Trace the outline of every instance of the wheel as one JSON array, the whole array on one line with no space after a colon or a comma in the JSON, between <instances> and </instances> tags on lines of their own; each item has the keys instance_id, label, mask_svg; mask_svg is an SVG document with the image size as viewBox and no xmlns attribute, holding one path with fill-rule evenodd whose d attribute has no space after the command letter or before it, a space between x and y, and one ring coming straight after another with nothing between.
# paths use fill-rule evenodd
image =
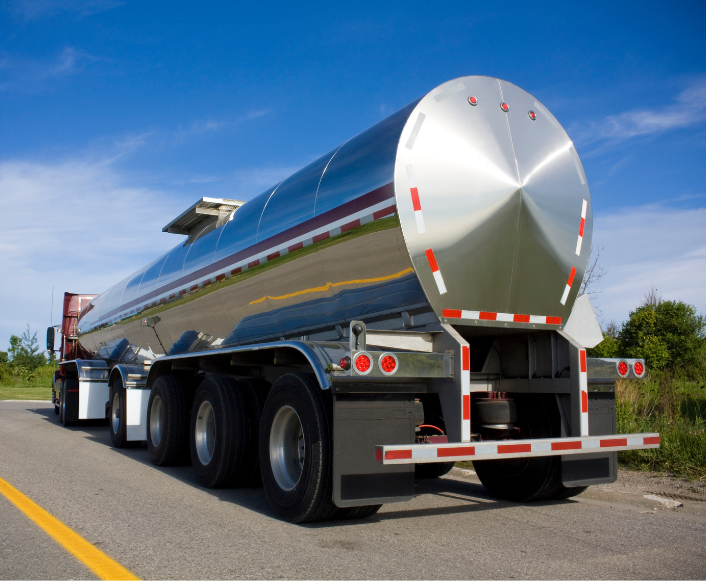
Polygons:
<instances>
[{"instance_id":1,"label":"wheel","mask_svg":"<svg viewBox=\"0 0 706 581\"><path fill-rule=\"evenodd\" d=\"M115 448L135 447L140 442L127 441L126 411L126 391L123 386L121 377L118 375L110 391L110 401L109 430L112 443Z\"/></svg>"},{"instance_id":2,"label":"wheel","mask_svg":"<svg viewBox=\"0 0 706 581\"><path fill-rule=\"evenodd\" d=\"M190 432L190 443L192 466L201 484L208 488L236 486L244 484L251 475L247 462L253 445L253 435L247 405L235 380L225 377L212 377L204 380L198 388L191 411Z\"/></svg>"},{"instance_id":3,"label":"wheel","mask_svg":"<svg viewBox=\"0 0 706 581\"><path fill-rule=\"evenodd\" d=\"M63 379L61 389L60 414L60 419L61 423L68 427L75 424L78 419L78 394L79 384L77 379Z\"/></svg>"},{"instance_id":4,"label":"wheel","mask_svg":"<svg viewBox=\"0 0 706 581\"><path fill-rule=\"evenodd\" d=\"M62 380L60 391L59 415L59 420L61 424L65 425L65 404L66 400L64 383Z\"/></svg>"},{"instance_id":5,"label":"wheel","mask_svg":"<svg viewBox=\"0 0 706 581\"><path fill-rule=\"evenodd\" d=\"M431 463L415 464L415 477L421 479L427 479L438 478L447 474L454 467L455 463L453 462L446 462L442 463Z\"/></svg>"},{"instance_id":6,"label":"wheel","mask_svg":"<svg viewBox=\"0 0 706 581\"><path fill-rule=\"evenodd\" d=\"M263 413L260 434L260 457L263 485L268 502L276 514L287 521L295 523L311 522L331 518L338 511L332 500L332 457L331 403L329 394L321 391L308 376L301 374L285 374L276 381L267 397Z\"/></svg>"},{"instance_id":7,"label":"wheel","mask_svg":"<svg viewBox=\"0 0 706 581\"><path fill-rule=\"evenodd\" d=\"M554 498L563 485L561 479L561 456L548 456L544 457L474 461L474 468L481 482L492 495L498 498L519 502L538 501ZM523 397L518 395L516 399L517 409L517 418L516 426L520 428L522 439L551 438L558 430L558 411L554 400L537 396Z\"/></svg>"},{"instance_id":8,"label":"wheel","mask_svg":"<svg viewBox=\"0 0 706 581\"><path fill-rule=\"evenodd\" d=\"M153 383L147 410L147 445L151 461L154 465L163 466L182 464L189 458L189 428L190 414L185 389L181 382L178 378L171 376L161 376Z\"/></svg>"}]
</instances>

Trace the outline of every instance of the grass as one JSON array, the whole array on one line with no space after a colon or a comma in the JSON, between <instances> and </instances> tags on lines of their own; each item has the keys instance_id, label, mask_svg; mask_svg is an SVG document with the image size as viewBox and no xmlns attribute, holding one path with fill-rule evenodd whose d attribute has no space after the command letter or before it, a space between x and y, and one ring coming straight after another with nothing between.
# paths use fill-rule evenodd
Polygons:
<instances>
[{"instance_id":1,"label":"grass","mask_svg":"<svg viewBox=\"0 0 706 581\"><path fill-rule=\"evenodd\" d=\"M28 400L51 401L51 386L10 386L0 385L0 400Z\"/></svg>"},{"instance_id":2,"label":"grass","mask_svg":"<svg viewBox=\"0 0 706 581\"><path fill-rule=\"evenodd\" d=\"M691 479L706 480L706 382L676 379L665 373L643 381L619 380L616 385L616 401L618 433L659 432L661 444L660 449L619 452L619 460L622 465L635 469L669 473Z\"/></svg>"},{"instance_id":3,"label":"grass","mask_svg":"<svg viewBox=\"0 0 706 581\"><path fill-rule=\"evenodd\" d=\"M24 369L16 369L6 365L0 366L0 400L11 400L9 399L51 401L52 393L52 377L55 369L53 364L48 364L30 372Z\"/></svg>"}]
</instances>

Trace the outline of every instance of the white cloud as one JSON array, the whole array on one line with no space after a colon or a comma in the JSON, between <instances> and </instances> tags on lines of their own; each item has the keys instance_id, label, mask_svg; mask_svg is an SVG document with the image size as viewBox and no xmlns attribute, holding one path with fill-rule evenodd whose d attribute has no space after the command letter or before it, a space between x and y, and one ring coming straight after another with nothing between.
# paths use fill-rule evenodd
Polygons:
<instances>
[{"instance_id":1,"label":"white cloud","mask_svg":"<svg viewBox=\"0 0 706 581\"><path fill-rule=\"evenodd\" d=\"M44 88L49 81L78 72L87 64L100 59L72 47L66 47L52 59L44 61L33 60L21 57L12 57L5 55L0 63L0 91L35 91Z\"/></svg>"},{"instance_id":2,"label":"white cloud","mask_svg":"<svg viewBox=\"0 0 706 581\"><path fill-rule=\"evenodd\" d=\"M685 127L694 126L706 120L706 78L699 78L677 95L674 103L668 104L661 99L658 106L651 108L638 108L605 117L601 121L576 130L577 141L588 143L600 141L616 142L639 136L654 134Z\"/></svg>"},{"instance_id":3,"label":"white cloud","mask_svg":"<svg viewBox=\"0 0 706 581\"><path fill-rule=\"evenodd\" d=\"M0 163L0 198L2 202L3 224L0 230L0 335L0 349L4 349L10 334L19 332L28 321L36 331L48 326L50 317L51 287L55 285L54 324L59 321L62 292L99 293L176 243L176 238L162 233L161 227L182 210L183 203L164 192L126 185L109 162L75 159L54 163L42 163L23 161L7 161Z\"/></svg>"},{"instance_id":4,"label":"white cloud","mask_svg":"<svg viewBox=\"0 0 706 581\"><path fill-rule=\"evenodd\" d=\"M594 301L602 310L604 323L613 320L619 323L627 319L629 312L637 307L652 284L658 289L664 299L679 300L695 305L699 312L706 314L706 208L692 208L686 209L670 207L670 201L663 204L621 209L610 213L594 215L593 245L604 245L604 250L601 255L601 262L607 273L601 282L602 292Z\"/></svg>"},{"instance_id":5,"label":"white cloud","mask_svg":"<svg viewBox=\"0 0 706 581\"><path fill-rule=\"evenodd\" d=\"M179 194L157 187L132 186L116 164L145 143L146 134L122 140L114 149L102 156L96 154L51 162L8 160L0 162L0 201L3 219L0 234L0 349L6 351L10 335L21 333L28 322L37 332L43 347L43 331L50 323L51 288L55 286L53 320L57 325L61 314L61 301L64 292L100 293L178 243L183 237L162 233L161 228L202 195L197 184L194 193ZM300 168L269 167L236 170L223 178L232 185L232 193L224 192L222 196L247 200ZM192 182L206 181L197 176Z\"/></svg>"}]
</instances>

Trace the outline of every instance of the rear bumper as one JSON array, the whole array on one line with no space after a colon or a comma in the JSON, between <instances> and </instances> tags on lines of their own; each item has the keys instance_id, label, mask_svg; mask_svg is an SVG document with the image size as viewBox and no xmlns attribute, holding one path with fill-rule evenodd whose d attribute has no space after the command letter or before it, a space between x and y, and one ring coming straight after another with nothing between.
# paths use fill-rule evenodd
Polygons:
<instances>
[{"instance_id":1,"label":"rear bumper","mask_svg":"<svg viewBox=\"0 0 706 581\"><path fill-rule=\"evenodd\" d=\"M614 452L628 450L660 448L660 439L658 433L641 433L639 434L624 434L562 438L522 440L504 440L481 442L440 444L382 445L376 446L375 455L377 461L383 464L407 464L485 460L580 454L594 454L598 452Z\"/></svg>"}]
</instances>

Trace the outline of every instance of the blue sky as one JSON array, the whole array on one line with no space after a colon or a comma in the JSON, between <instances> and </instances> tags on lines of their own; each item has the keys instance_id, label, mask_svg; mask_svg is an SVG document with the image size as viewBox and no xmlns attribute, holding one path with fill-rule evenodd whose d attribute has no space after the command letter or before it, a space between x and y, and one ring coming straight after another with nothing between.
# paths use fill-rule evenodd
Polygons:
<instances>
[{"instance_id":1,"label":"blue sky","mask_svg":"<svg viewBox=\"0 0 706 581\"><path fill-rule=\"evenodd\" d=\"M605 321L623 321L653 283L666 298L687 300L706 313L706 190L703 179L706 143L706 2L477 3L472 2L238 3L121 2L109 0L7 0L0 3L0 197L3 221L0 237L0 349L29 322L41 336L50 319L51 289L55 285L54 323L59 318L59 298L64 291L100 292L178 241L160 228L202 195L247 199L438 85L457 76L481 74L499 77L521 86L546 104L568 131L585 165L595 212L594 243L604 247L600 260L607 273L594 300Z\"/></svg>"}]
</instances>

